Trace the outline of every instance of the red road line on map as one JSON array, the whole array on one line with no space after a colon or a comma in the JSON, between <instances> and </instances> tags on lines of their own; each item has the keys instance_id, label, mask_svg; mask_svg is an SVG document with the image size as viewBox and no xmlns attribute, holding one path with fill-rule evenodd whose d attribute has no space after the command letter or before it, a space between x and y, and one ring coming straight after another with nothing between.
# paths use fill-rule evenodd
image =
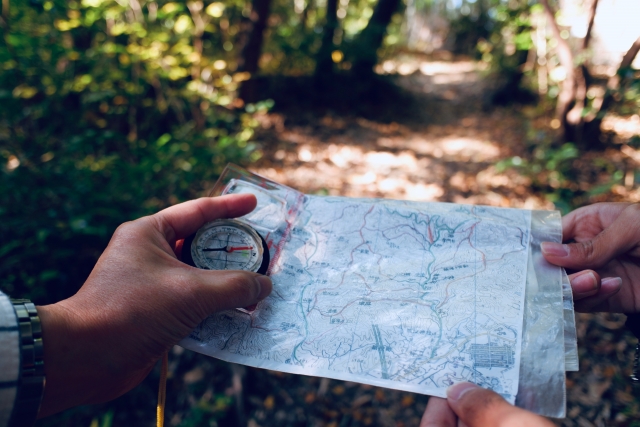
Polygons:
<instances>
[{"instance_id":1,"label":"red road line on map","mask_svg":"<svg viewBox=\"0 0 640 427\"><path fill-rule=\"evenodd\" d=\"M293 222L292 222L285 218L285 222L287 223L287 226L283 232L280 240L275 247L274 255L271 261L270 265L266 274L271 276L273 268L277 263L281 254L283 248L293 227ZM296 203L287 211L287 215L291 216L299 211L303 201L304 195L300 193L296 195L297 197ZM268 241L268 247L273 247L273 240ZM286 201L286 194L285 199Z\"/></svg>"}]
</instances>

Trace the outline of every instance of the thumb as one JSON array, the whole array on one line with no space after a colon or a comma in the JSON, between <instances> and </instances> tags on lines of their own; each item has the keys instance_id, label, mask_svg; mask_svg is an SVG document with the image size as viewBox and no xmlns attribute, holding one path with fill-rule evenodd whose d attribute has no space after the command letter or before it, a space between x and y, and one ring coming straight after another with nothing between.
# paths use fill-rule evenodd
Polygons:
<instances>
[{"instance_id":1,"label":"thumb","mask_svg":"<svg viewBox=\"0 0 640 427\"><path fill-rule=\"evenodd\" d=\"M222 270L216 271L196 270L198 286L196 293L201 319L213 313L234 308L250 306L266 298L272 292L272 282L269 277L254 273L243 271Z\"/></svg>"},{"instance_id":2,"label":"thumb","mask_svg":"<svg viewBox=\"0 0 640 427\"><path fill-rule=\"evenodd\" d=\"M590 240L578 243L563 244L552 242L543 242L541 245L542 252L546 260L555 265L575 270L590 269L597 269L606 264L617 255L616 249L612 243L608 241L607 236L603 236L604 232Z\"/></svg>"},{"instance_id":3,"label":"thumb","mask_svg":"<svg viewBox=\"0 0 640 427\"><path fill-rule=\"evenodd\" d=\"M640 212L640 204L633 204L628 206L607 226L590 240L583 240L577 243L567 244L544 242L541 245L543 255L550 263L567 268L578 270L587 269L598 269L614 258L632 250L638 243L640 239L640 230L637 219ZM578 217L570 215L566 217L575 222Z\"/></svg>"},{"instance_id":4,"label":"thumb","mask_svg":"<svg viewBox=\"0 0 640 427\"><path fill-rule=\"evenodd\" d=\"M543 242L541 245L542 252L546 260L555 265L575 270L590 269L597 269L603 266L616 257L630 250L636 243L636 238L633 233L629 233L628 230L619 230L615 223L608 228L604 230L592 239L586 241L568 244L563 244L552 242Z\"/></svg>"},{"instance_id":5,"label":"thumb","mask_svg":"<svg viewBox=\"0 0 640 427\"><path fill-rule=\"evenodd\" d=\"M536 427L553 427L552 423L544 418L522 409L512 406L496 393L479 387L474 384L465 382L453 385L447 391L447 400L451 408L465 425L469 427L496 427L501 426Z\"/></svg>"}]
</instances>

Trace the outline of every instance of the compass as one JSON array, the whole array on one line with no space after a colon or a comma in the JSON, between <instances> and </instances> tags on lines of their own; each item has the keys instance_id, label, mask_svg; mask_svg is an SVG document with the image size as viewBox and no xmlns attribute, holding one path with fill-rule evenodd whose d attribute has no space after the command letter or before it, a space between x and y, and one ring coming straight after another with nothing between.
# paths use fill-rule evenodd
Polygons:
<instances>
[{"instance_id":1,"label":"compass","mask_svg":"<svg viewBox=\"0 0 640 427\"><path fill-rule=\"evenodd\" d=\"M245 223L232 219L221 219L206 223L194 234L185 239L183 250L183 259L185 263L198 268L210 270L242 270L265 274L269 266L270 258L269 251L265 240L259 233Z\"/></svg>"}]
</instances>

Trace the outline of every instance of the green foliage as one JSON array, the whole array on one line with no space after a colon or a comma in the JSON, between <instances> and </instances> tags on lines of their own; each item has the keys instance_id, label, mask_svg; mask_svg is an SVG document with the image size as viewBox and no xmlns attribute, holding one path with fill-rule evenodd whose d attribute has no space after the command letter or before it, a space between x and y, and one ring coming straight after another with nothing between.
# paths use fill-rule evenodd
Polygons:
<instances>
[{"instance_id":1,"label":"green foliage","mask_svg":"<svg viewBox=\"0 0 640 427\"><path fill-rule=\"evenodd\" d=\"M514 55L521 50L526 52L533 47L531 35L532 26L531 17L532 7L525 1L512 1L506 3L500 2L489 10L489 15L493 18L487 25L491 30L486 39L480 41L477 47L483 61L487 62L499 69L510 69L521 65L513 59Z\"/></svg>"},{"instance_id":2,"label":"green foliage","mask_svg":"<svg viewBox=\"0 0 640 427\"><path fill-rule=\"evenodd\" d=\"M499 173L511 168L531 180L531 187L534 191L544 194L548 200L552 202L558 210L565 214L587 203L593 198L610 192L613 186L621 183L624 177L623 171L616 168L612 161L605 158L597 158L592 166L593 171L600 172L609 178L596 184L582 182L579 167L576 163L581 154L574 143L566 143L559 146L551 142L550 138L541 131L531 139L529 149L530 154L526 159L516 156L499 162L496 166Z\"/></svg>"},{"instance_id":3,"label":"green foliage","mask_svg":"<svg viewBox=\"0 0 640 427\"><path fill-rule=\"evenodd\" d=\"M293 8L291 0L272 0L271 14L269 19L271 25L267 32L261 63L262 72L266 74L307 75L312 74L315 68L315 61L320 48L325 19L326 2L302 1L293 1ZM352 64L347 53L357 37L366 26L374 11L376 0L351 0L353 1L339 3L338 10L339 25L334 34L335 53L332 57L338 69L349 70ZM398 45L402 40L402 11L398 11L387 28L387 35L379 53Z\"/></svg>"},{"instance_id":4,"label":"green foliage","mask_svg":"<svg viewBox=\"0 0 640 427\"><path fill-rule=\"evenodd\" d=\"M0 213L0 270L3 276L3 290L14 296L27 296L39 302L51 302L73 293L82 283L116 227L123 222L155 211L170 204L205 193L227 162L245 163L260 156L252 140L256 112L265 110L269 104L249 105L243 110L230 108L238 83L247 77L230 72L231 54L224 49L226 35L213 22L222 19L222 11L241 14L240 9L218 3L200 8L179 3L145 3L133 8L112 0L55 1L13 3L3 31L4 41L0 46L0 160L5 165L0 174L0 189L5 196Z\"/></svg>"},{"instance_id":5,"label":"green foliage","mask_svg":"<svg viewBox=\"0 0 640 427\"><path fill-rule=\"evenodd\" d=\"M94 418L91 423L89 427L112 427L113 423L114 411L112 410L108 410L107 412L103 414L99 422L99 418Z\"/></svg>"},{"instance_id":6,"label":"green foliage","mask_svg":"<svg viewBox=\"0 0 640 427\"><path fill-rule=\"evenodd\" d=\"M553 204L564 213L568 213L575 206L570 205L578 188L574 185L576 177L573 166L573 160L580 154L574 144L566 143L559 147L542 142L533 146L532 156L528 159L523 159L517 156L497 163L497 169L501 172L508 168L513 168L521 174L530 178L535 189L542 190Z\"/></svg>"},{"instance_id":7,"label":"green foliage","mask_svg":"<svg viewBox=\"0 0 640 427\"><path fill-rule=\"evenodd\" d=\"M211 426L214 420L218 420L224 416L226 412L230 410L233 403L233 398L224 394L215 394L209 399L201 399L191 410L188 416L178 425L181 427L206 427Z\"/></svg>"},{"instance_id":8,"label":"green foliage","mask_svg":"<svg viewBox=\"0 0 640 427\"><path fill-rule=\"evenodd\" d=\"M640 71L632 68L620 69L618 73L621 79L629 81L628 85L619 88L618 93L616 94L620 102L617 109L621 114L626 115L637 114L640 109Z\"/></svg>"}]
</instances>

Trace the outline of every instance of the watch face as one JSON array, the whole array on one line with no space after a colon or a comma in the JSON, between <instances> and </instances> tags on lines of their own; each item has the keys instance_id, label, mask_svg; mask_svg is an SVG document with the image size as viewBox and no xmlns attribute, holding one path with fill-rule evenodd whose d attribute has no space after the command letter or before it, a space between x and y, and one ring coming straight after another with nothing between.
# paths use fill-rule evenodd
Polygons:
<instances>
[{"instance_id":1,"label":"watch face","mask_svg":"<svg viewBox=\"0 0 640 427\"><path fill-rule=\"evenodd\" d=\"M194 265L199 268L213 270L243 270L255 272L259 272L264 265L265 246L262 239L257 232L244 223L234 220L218 220L207 223L197 231L191 244L190 252Z\"/></svg>"}]
</instances>

